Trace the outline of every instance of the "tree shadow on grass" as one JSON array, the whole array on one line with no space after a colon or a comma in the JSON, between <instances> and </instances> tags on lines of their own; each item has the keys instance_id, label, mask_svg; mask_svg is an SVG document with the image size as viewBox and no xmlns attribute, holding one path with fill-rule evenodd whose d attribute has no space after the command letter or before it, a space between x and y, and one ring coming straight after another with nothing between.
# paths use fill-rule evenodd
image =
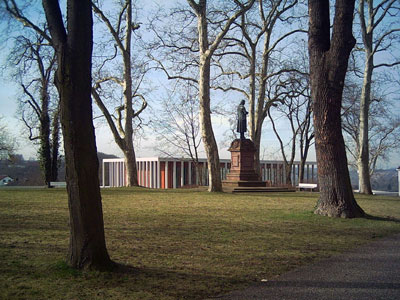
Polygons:
<instances>
[{"instance_id":1,"label":"tree shadow on grass","mask_svg":"<svg viewBox=\"0 0 400 300\"><path fill-rule=\"evenodd\" d=\"M182 299L202 299L222 293L226 293L232 290L236 287L242 287L249 283L242 280L214 274L202 274L188 270L171 270L162 268L140 267L135 267L131 265L116 263L115 267L112 273L118 277L124 277L128 279L133 289L145 291L151 291L155 297L161 295L166 295L173 298Z\"/></svg>"},{"instance_id":2,"label":"tree shadow on grass","mask_svg":"<svg viewBox=\"0 0 400 300\"><path fill-rule=\"evenodd\" d=\"M390 216L384 217L375 216L367 214L365 215L365 219L377 221L383 221L396 223L400 223L400 219L395 218Z\"/></svg>"}]
</instances>

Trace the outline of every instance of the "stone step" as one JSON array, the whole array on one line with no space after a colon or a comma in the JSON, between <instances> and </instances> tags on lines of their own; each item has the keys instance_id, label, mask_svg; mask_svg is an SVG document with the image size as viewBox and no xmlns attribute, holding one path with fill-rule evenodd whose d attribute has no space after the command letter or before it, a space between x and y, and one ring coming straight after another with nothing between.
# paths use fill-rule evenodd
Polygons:
<instances>
[{"instance_id":1,"label":"stone step","mask_svg":"<svg viewBox=\"0 0 400 300\"><path fill-rule=\"evenodd\" d=\"M224 192L233 193L258 193L277 192L295 192L295 188L285 187L233 187L235 188L229 187L225 187L223 188Z\"/></svg>"}]
</instances>

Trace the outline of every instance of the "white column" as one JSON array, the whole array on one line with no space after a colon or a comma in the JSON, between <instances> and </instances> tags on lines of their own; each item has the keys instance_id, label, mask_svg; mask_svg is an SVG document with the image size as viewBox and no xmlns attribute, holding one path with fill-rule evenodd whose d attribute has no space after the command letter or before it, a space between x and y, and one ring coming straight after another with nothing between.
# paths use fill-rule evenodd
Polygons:
<instances>
[{"instance_id":1,"label":"white column","mask_svg":"<svg viewBox=\"0 0 400 300\"><path fill-rule=\"evenodd\" d=\"M145 187L147 187L148 189L149 185L149 178L148 174L149 172L149 168L148 161L145 161L145 170L144 174L145 178Z\"/></svg>"},{"instance_id":2,"label":"white column","mask_svg":"<svg viewBox=\"0 0 400 300\"><path fill-rule=\"evenodd\" d=\"M199 164L198 164L195 170L196 178L195 184L198 185L199 185L199 180L198 175L199 171L198 173L199 168Z\"/></svg>"},{"instance_id":3,"label":"white column","mask_svg":"<svg viewBox=\"0 0 400 300\"><path fill-rule=\"evenodd\" d=\"M120 164L118 161L116 164L116 186L119 187L120 185L120 174L119 170Z\"/></svg>"},{"instance_id":4,"label":"white column","mask_svg":"<svg viewBox=\"0 0 400 300\"><path fill-rule=\"evenodd\" d=\"M146 176L147 180L147 187L150 188L151 188L152 180L152 172L151 163L149 160L147 163L146 161L147 167L147 172Z\"/></svg>"},{"instance_id":5,"label":"white column","mask_svg":"<svg viewBox=\"0 0 400 300\"><path fill-rule=\"evenodd\" d=\"M399 192L398 190L398 194L400 197L400 165L398 169L397 168L398 174L398 183L399 183L398 185L399 189L398 187Z\"/></svg>"},{"instance_id":6,"label":"white column","mask_svg":"<svg viewBox=\"0 0 400 300\"><path fill-rule=\"evenodd\" d=\"M155 166L153 161L150 162L151 178L151 188L155 188L155 178L154 180L155 174Z\"/></svg>"},{"instance_id":7,"label":"white column","mask_svg":"<svg viewBox=\"0 0 400 300\"><path fill-rule=\"evenodd\" d=\"M149 167L147 163L149 162L145 161L144 164L144 181L145 187L149 187L149 178L148 174L149 170Z\"/></svg>"},{"instance_id":8,"label":"white column","mask_svg":"<svg viewBox=\"0 0 400 300\"><path fill-rule=\"evenodd\" d=\"M105 163L103 159L102 164L102 187L106 186L105 185Z\"/></svg>"},{"instance_id":9,"label":"white column","mask_svg":"<svg viewBox=\"0 0 400 300\"><path fill-rule=\"evenodd\" d=\"M281 171L282 169L282 183L284 184L288 183L286 181L286 175L285 177L286 171L286 165L282 164Z\"/></svg>"},{"instance_id":10,"label":"white column","mask_svg":"<svg viewBox=\"0 0 400 300\"><path fill-rule=\"evenodd\" d=\"M149 188L153 188L153 162L151 161L149 161L149 173L150 171L149 176Z\"/></svg>"},{"instance_id":11,"label":"white column","mask_svg":"<svg viewBox=\"0 0 400 300\"><path fill-rule=\"evenodd\" d=\"M266 181L265 174L266 170L265 166L266 167L265 163L262 163L261 166L261 179L262 181Z\"/></svg>"},{"instance_id":12,"label":"white column","mask_svg":"<svg viewBox=\"0 0 400 300\"><path fill-rule=\"evenodd\" d=\"M156 173L157 179L157 186L155 187L160 188L161 188L161 179L160 175L161 177L160 172L161 174L160 165L160 161L158 161L156 162L157 168L157 175Z\"/></svg>"},{"instance_id":13,"label":"white column","mask_svg":"<svg viewBox=\"0 0 400 300\"><path fill-rule=\"evenodd\" d=\"M142 171L142 175L140 177L142 178L142 182L141 186L146 186L146 182L144 180L144 161L141 162L142 166L141 167Z\"/></svg>"},{"instance_id":14,"label":"white column","mask_svg":"<svg viewBox=\"0 0 400 300\"><path fill-rule=\"evenodd\" d=\"M138 175L139 185L141 186L143 185L142 174L142 163L143 162L139 161L139 169L138 167L139 177Z\"/></svg>"},{"instance_id":15,"label":"white column","mask_svg":"<svg viewBox=\"0 0 400 300\"><path fill-rule=\"evenodd\" d=\"M165 187L167 190L169 185L168 178L169 180L168 171L168 161L165 161Z\"/></svg>"},{"instance_id":16,"label":"white column","mask_svg":"<svg viewBox=\"0 0 400 300\"><path fill-rule=\"evenodd\" d=\"M152 161L150 161L148 162L149 166L149 188L152 188L153 180L153 170Z\"/></svg>"},{"instance_id":17,"label":"white column","mask_svg":"<svg viewBox=\"0 0 400 300\"><path fill-rule=\"evenodd\" d=\"M228 164L226 161L224 164L224 171L225 179L226 181L226 176L228 173Z\"/></svg>"},{"instance_id":18,"label":"white column","mask_svg":"<svg viewBox=\"0 0 400 300\"><path fill-rule=\"evenodd\" d=\"M140 162L136 162L137 172L138 183L140 186Z\"/></svg>"},{"instance_id":19,"label":"white column","mask_svg":"<svg viewBox=\"0 0 400 300\"><path fill-rule=\"evenodd\" d=\"M192 163L190 160L188 163L188 184L191 185L192 183Z\"/></svg>"},{"instance_id":20,"label":"white column","mask_svg":"<svg viewBox=\"0 0 400 300\"><path fill-rule=\"evenodd\" d=\"M315 181L314 178L314 164L312 164L311 169L311 176L313 183Z\"/></svg>"},{"instance_id":21,"label":"white column","mask_svg":"<svg viewBox=\"0 0 400 300\"><path fill-rule=\"evenodd\" d=\"M173 161L173 188L176 189L176 161Z\"/></svg>"},{"instance_id":22,"label":"white column","mask_svg":"<svg viewBox=\"0 0 400 300\"><path fill-rule=\"evenodd\" d=\"M145 163L146 172L145 170L145 175L146 187L148 188L150 187L149 176L148 177L149 173L149 163L147 160Z\"/></svg>"},{"instance_id":23,"label":"white column","mask_svg":"<svg viewBox=\"0 0 400 300\"><path fill-rule=\"evenodd\" d=\"M181 161L181 179L180 177L181 181L180 179L181 183L181 187L185 186L184 185L184 178L185 180L184 171L184 161Z\"/></svg>"},{"instance_id":24,"label":"white column","mask_svg":"<svg viewBox=\"0 0 400 300\"><path fill-rule=\"evenodd\" d=\"M267 177L268 176L267 171L267 165L268 164L264 163L264 181L267 181L268 180Z\"/></svg>"},{"instance_id":25,"label":"white column","mask_svg":"<svg viewBox=\"0 0 400 300\"><path fill-rule=\"evenodd\" d=\"M155 167L155 163L153 160L151 163L151 188L155 188L155 174L156 176Z\"/></svg>"},{"instance_id":26,"label":"white column","mask_svg":"<svg viewBox=\"0 0 400 300\"><path fill-rule=\"evenodd\" d=\"M116 187L120 187L120 162L117 162L116 165Z\"/></svg>"},{"instance_id":27,"label":"white column","mask_svg":"<svg viewBox=\"0 0 400 300\"><path fill-rule=\"evenodd\" d=\"M122 162L119 162L118 165L119 180L118 185L119 187L123 186L122 183L123 178L122 167Z\"/></svg>"},{"instance_id":28,"label":"white column","mask_svg":"<svg viewBox=\"0 0 400 300\"><path fill-rule=\"evenodd\" d=\"M153 161L152 164L152 172L153 176L152 177L153 181L152 184L152 188L157 188L157 177L156 179L157 173L157 168L156 161Z\"/></svg>"},{"instance_id":29,"label":"white column","mask_svg":"<svg viewBox=\"0 0 400 300\"><path fill-rule=\"evenodd\" d=\"M113 178L112 174L113 176L112 171L112 164L114 163L110 162L109 164L109 168L108 172L109 176L109 186L112 187L112 182Z\"/></svg>"}]
</instances>

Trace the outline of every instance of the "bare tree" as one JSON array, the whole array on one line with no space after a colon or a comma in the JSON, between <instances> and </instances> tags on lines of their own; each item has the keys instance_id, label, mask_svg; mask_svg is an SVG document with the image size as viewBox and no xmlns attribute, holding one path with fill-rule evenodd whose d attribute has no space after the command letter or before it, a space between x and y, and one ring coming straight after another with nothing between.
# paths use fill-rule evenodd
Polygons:
<instances>
[{"instance_id":1,"label":"bare tree","mask_svg":"<svg viewBox=\"0 0 400 300\"><path fill-rule=\"evenodd\" d=\"M127 172L127 186L138 186L136 162L136 158L133 141L134 129L134 121L136 117L138 120L140 115L147 106L147 102L143 94L139 92L140 85L146 72L144 64L137 66L134 62L136 55L132 54L133 33L140 28L139 24L135 24L132 16L133 6L131 0L127 0L120 3L119 11L116 19L114 15L115 11L110 12L112 19L106 13L98 4L93 2L93 10L100 20L104 23L112 37L112 42L115 45L115 53L99 62L99 67L96 73L96 78L92 91L92 95L95 101L102 112L110 128L116 143L122 151L124 155ZM111 97L111 106L116 104L121 96L123 99L123 103L115 107L115 116L107 107L106 99ZM110 42L105 46L101 47L102 52L104 47L108 52L114 50L106 47ZM122 74L117 73L121 68L116 67L117 64L122 66ZM115 92L120 89L121 93Z\"/></svg>"},{"instance_id":2,"label":"bare tree","mask_svg":"<svg viewBox=\"0 0 400 300\"><path fill-rule=\"evenodd\" d=\"M310 108L310 97L308 97L307 93L309 89L309 83L306 77L293 73L288 76L287 80L280 84L284 84L288 92L284 95L282 95L282 99L279 104L274 104L274 116L271 115L272 107L268 113L272 126L273 131L279 142L280 147L285 166L286 178L286 184L292 184L292 169L297 149L297 139L300 143L300 151L302 162L301 162L303 170L301 175L303 176L305 163L312 138L310 134L310 117L311 113ZM283 121L288 123L290 129L289 142L285 143L281 134L276 127L276 119Z\"/></svg>"},{"instance_id":3,"label":"bare tree","mask_svg":"<svg viewBox=\"0 0 400 300\"><path fill-rule=\"evenodd\" d=\"M329 0L309 0L308 4L309 10L309 46L311 93L313 104L315 139L316 152L318 167L318 175L320 194L315 213L328 216L349 218L363 216L364 212L355 201L350 181L344 141L341 126L341 110L343 87L350 54L355 44L355 39L352 34L352 28L355 0L336 0L332 35L330 31L330 5Z\"/></svg>"},{"instance_id":4,"label":"bare tree","mask_svg":"<svg viewBox=\"0 0 400 300\"><path fill-rule=\"evenodd\" d=\"M91 91L91 64L93 41L93 25L91 1L87 0L67 0L66 7L66 28L59 2L50 0L43 0L42 4L50 33L50 36L36 24L26 17L22 8L18 6L15 0L3 0L2 3L7 12L26 27L34 30L42 36L54 49L57 59L57 68L55 78L55 83L60 97L60 116L64 141L64 148L66 163L66 177L70 218L70 241L67 262L74 268L81 269L86 268L103 270L111 268L114 264L110 259L105 244L104 226L100 191L98 175L98 163L92 114ZM30 9L29 5L23 8Z\"/></svg>"},{"instance_id":5,"label":"bare tree","mask_svg":"<svg viewBox=\"0 0 400 300\"><path fill-rule=\"evenodd\" d=\"M259 0L257 8L255 5L238 19L234 24L234 30L225 37L224 42L225 49L222 53L218 53L217 58L221 58L216 63L221 70L221 74L230 78L229 82L213 87L225 91L230 90L238 92L248 100L249 106L249 136L256 146L255 161L255 169L259 170L260 151L263 123L268 114L269 109L276 101L282 101L284 95L287 91L284 84L278 84L287 72L294 72L281 57L280 48L288 45L288 39L298 32L307 32L299 28L297 22L299 18L294 15L294 8L299 9L297 0L288 1L278 0ZM277 59L280 63L273 63ZM296 47L292 43L291 48ZM244 82L248 85L240 84Z\"/></svg>"},{"instance_id":6,"label":"bare tree","mask_svg":"<svg viewBox=\"0 0 400 300\"><path fill-rule=\"evenodd\" d=\"M51 36L51 41L56 53L58 65L56 76L56 84L60 94L61 112L61 122L63 127L64 145L67 169L66 173L71 225L71 234L68 261L73 268L83 268L106 269L112 266L105 244L104 227L98 174L98 164L92 115L91 96L91 63L93 34L92 30L93 26L91 1L73 0L67 0L67 28L65 28L60 7L58 2L47 0L43 0L43 5Z\"/></svg>"},{"instance_id":7,"label":"bare tree","mask_svg":"<svg viewBox=\"0 0 400 300\"><path fill-rule=\"evenodd\" d=\"M299 127L299 139L300 159L299 182L304 182L305 166L309 152L310 148L314 145L314 133L313 122L312 105L311 96L308 90L305 96L307 100L302 107L304 108L300 111L297 111L296 117L297 123Z\"/></svg>"},{"instance_id":8,"label":"bare tree","mask_svg":"<svg viewBox=\"0 0 400 300\"><path fill-rule=\"evenodd\" d=\"M31 36L17 36L14 48L10 56L10 63L15 67L14 76L19 83L23 92L23 96L19 99L20 103L21 117L23 122L28 129L30 140L39 144L39 160L42 171L44 182L50 187L50 181L56 181L58 176L60 136L59 103L58 96L51 92L54 88L52 83L55 67L56 56L53 48L46 43L44 37L34 31ZM44 28L43 32L48 32Z\"/></svg>"},{"instance_id":9,"label":"bare tree","mask_svg":"<svg viewBox=\"0 0 400 300\"><path fill-rule=\"evenodd\" d=\"M174 157L178 155L189 157L195 166L197 177L200 185L203 185L199 160L199 156L201 141L200 133L199 112L198 97L197 92L190 84L186 83L182 89L182 83L178 81L176 88L161 104L160 109L154 113L155 117L152 121L154 130L157 134L158 145L156 146L157 151L170 157ZM179 98L174 101L173 98Z\"/></svg>"},{"instance_id":10,"label":"bare tree","mask_svg":"<svg viewBox=\"0 0 400 300\"><path fill-rule=\"evenodd\" d=\"M372 176L376 168L378 162L387 159L392 152L398 149L400 145L400 118L395 112L394 105L384 96L378 96L380 92L376 91L371 94L371 100L369 105L368 120L369 130L368 134L369 138L369 175ZM359 120L361 87L354 83L347 82L345 90L344 98L342 119L343 121L342 126L345 133L346 147L352 158L350 162L356 168L359 155L360 147L359 142L360 120Z\"/></svg>"},{"instance_id":11,"label":"bare tree","mask_svg":"<svg viewBox=\"0 0 400 300\"><path fill-rule=\"evenodd\" d=\"M370 108L372 101L371 96L373 72L377 69L382 67L389 68L400 64L400 56L394 53L399 45L400 28L398 20L400 9L396 0L385 0L377 2L372 0L360 0L358 10L362 39L363 42L362 49L365 55L364 75L360 100L359 124L360 130L358 136L358 142L359 148L357 160L357 164L360 182L359 193L372 194L370 178L370 172L369 113ZM388 56L384 62L375 63L374 58L377 54L383 52L390 52L392 57Z\"/></svg>"},{"instance_id":12,"label":"bare tree","mask_svg":"<svg viewBox=\"0 0 400 300\"><path fill-rule=\"evenodd\" d=\"M184 8L175 11L174 16L178 17L180 21L178 32L173 32L170 25L167 31L160 32L154 31L159 40L160 48L164 48L169 53L169 57L174 65L174 71L165 66L165 61L160 59L155 59L158 63L159 67L163 69L167 75L169 79L178 79L187 80L198 87L199 94L200 122L202 138L208 162L209 186L209 192L222 191L219 156L211 119L211 97L210 93L211 79L211 65L212 59L223 39L231 27L234 21L251 8L255 0L250 0L244 3L238 0L226 1L223 4L216 2L209 3L205 0L193 1L195 0L187 0L191 10ZM194 69L197 69L197 75L194 75ZM197 22L197 27L193 27L194 22ZM172 70L176 74L171 74Z\"/></svg>"},{"instance_id":13,"label":"bare tree","mask_svg":"<svg viewBox=\"0 0 400 300\"><path fill-rule=\"evenodd\" d=\"M2 116L0 116L0 160L4 159L8 159L13 155L17 145L15 139L10 136L8 129Z\"/></svg>"},{"instance_id":14,"label":"bare tree","mask_svg":"<svg viewBox=\"0 0 400 300\"><path fill-rule=\"evenodd\" d=\"M203 143L207 155L209 174L209 191L212 192L222 191L221 177L220 172L220 165L217 145L214 134L211 119L210 100L210 83L211 59L217 48L235 20L249 10L255 1L251 0L244 4L239 1L235 1L237 9L222 26L217 35L210 41L210 37L208 33L208 25L207 0L201 0L197 3L193 0L187 0L196 15L198 23L197 23L200 65L199 66L199 89L200 111L200 120Z\"/></svg>"}]
</instances>

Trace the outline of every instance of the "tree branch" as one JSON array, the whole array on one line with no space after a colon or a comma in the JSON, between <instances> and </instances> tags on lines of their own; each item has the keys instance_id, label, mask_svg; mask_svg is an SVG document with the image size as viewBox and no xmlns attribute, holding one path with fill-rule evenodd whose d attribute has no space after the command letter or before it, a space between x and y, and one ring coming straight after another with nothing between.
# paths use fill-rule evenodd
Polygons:
<instances>
[{"instance_id":1,"label":"tree branch","mask_svg":"<svg viewBox=\"0 0 400 300\"><path fill-rule=\"evenodd\" d=\"M15 1L15 0L2 0L5 5L6 9L14 18L20 22L26 27L32 28L34 30L38 33L44 38L51 44L52 44L52 40L50 36L45 33L45 32L23 15L21 11ZM12 6L13 7L10 7L9 2L10 1Z\"/></svg>"},{"instance_id":2,"label":"tree branch","mask_svg":"<svg viewBox=\"0 0 400 300\"><path fill-rule=\"evenodd\" d=\"M99 107L107 121L108 124L116 142L120 147L122 150L123 140L116 127L112 117L107 108L102 101L100 96L96 90L95 88L92 88L91 92L94 99L96 103Z\"/></svg>"}]
</instances>

